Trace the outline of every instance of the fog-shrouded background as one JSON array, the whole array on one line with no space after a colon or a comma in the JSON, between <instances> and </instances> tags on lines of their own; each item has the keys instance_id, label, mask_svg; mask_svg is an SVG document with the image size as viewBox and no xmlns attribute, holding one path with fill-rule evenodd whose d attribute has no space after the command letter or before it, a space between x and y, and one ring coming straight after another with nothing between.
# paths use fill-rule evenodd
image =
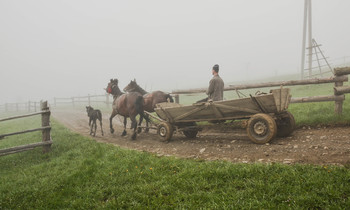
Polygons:
<instances>
[{"instance_id":1,"label":"fog-shrouded background","mask_svg":"<svg viewBox=\"0 0 350 210\"><path fill-rule=\"evenodd\" d=\"M169 1L165 0L131 1L109 0L94 1L88 0L15 0L0 0L0 103L33 100L49 100L55 97L83 96L89 94L102 94L110 78L119 78L121 89L132 79L136 78L137 82L148 91L155 90L171 91L177 89L206 87L211 77L211 68L216 63L220 65L220 73L226 84L300 72L302 32L303 24L304 0L183 0ZM350 61L350 19L350 0L313 0L313 37L322 45L322 49L332 64L340 64Z\"/></svg>"}]
</instances>

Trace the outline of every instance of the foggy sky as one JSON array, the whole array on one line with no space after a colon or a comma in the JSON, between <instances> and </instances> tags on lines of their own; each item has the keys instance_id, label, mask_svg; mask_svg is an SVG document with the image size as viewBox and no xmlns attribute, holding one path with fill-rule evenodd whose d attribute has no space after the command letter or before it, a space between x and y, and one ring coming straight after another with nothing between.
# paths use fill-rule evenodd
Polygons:
<instances>
[{"instance_id":1,"label":"foggy sky","mask_svg":"<svg viewBox=\"0 0 350 210\"><path fill-rule=\"evenodd\" d=\"M136 78L138 83L149 91L154 90L170 91L177 89L206 87L211 77L211 67L216 63L220 65L220 73L226 84L278 75L300 73L301 47L304 0L298 0L185 0L168 1L160 0L110 1L62 0L50 1L0 0L0 104L7 102L18 102L32 100L51 100L55 97L83 96L89 94L102 94L110 78L119 78L121 89L132 79ZM333 64L338 64L350 60L349 10L350 4L349 0L313 0L313 36Z\"/></svg>"}]
</instances>

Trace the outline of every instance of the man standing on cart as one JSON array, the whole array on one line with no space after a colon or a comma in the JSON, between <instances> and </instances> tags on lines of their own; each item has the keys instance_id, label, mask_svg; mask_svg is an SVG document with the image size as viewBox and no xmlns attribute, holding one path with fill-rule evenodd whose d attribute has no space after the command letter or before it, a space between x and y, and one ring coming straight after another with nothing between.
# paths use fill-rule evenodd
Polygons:
<instances>
[{"instance_id":1,"label":"man standing on cart","mask_svg":"<svg viewBox=\"0 0 350 210\"><path fill-rule=\"evenodd\" d=\"M215 64L212 69L212 72L213 78L210 80L208 89L206 92L206 93L208 96L208 102L209 100L214 101L219 101L223 100L224 83L218 73L219 71L219 65L217 64Z\"/></svg>"}]
</instances>

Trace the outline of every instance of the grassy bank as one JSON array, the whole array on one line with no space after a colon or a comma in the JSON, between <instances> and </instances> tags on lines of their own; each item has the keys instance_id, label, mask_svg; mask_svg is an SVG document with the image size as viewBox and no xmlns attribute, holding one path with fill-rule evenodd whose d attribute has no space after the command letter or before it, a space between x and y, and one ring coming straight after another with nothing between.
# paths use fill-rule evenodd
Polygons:
<instances>
[{"instance_id":1,"label":"grassy bank","mask_svg":"<svg viewBox=\"0 0 350 210\"><path fill-rule=\"evenodd\" d=\"M125 150L115 146L96 142L90 138L81 136L70 131L54 121L52 135L54 142L51 153L42 154L40 148L34 150L8 156L0 157L0 209L63 209L144 208L180 208L195 209L202 208L217 209L278 208L282 209L289 208L347 208L350 204L350 171L348 167L274 164L270 165L260 164L233 164L228 162L218 161L209 162L192 160L179 159L171 157L158 157L149 153ZM23 119L2 125L2 132L6 132L19 125L26 127L37 119ZM0 142L0 146L14 144L16 137L9 137ZM37 141L37 134L25 134L20 137L32 141Z\"/></svg>"}]
</instances>

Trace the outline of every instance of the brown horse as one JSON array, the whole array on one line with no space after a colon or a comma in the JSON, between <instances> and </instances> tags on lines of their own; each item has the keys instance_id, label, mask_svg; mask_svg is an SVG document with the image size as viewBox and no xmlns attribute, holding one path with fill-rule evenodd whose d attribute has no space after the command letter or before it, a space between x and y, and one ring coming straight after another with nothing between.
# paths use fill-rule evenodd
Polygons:
<instances>
[{"instance_id":1,"label":"brown horse","mask_svg":"<svg viewBox=\"0 0 350 210\"><path fill-rule=\"evenodd\" d=\"M144 116L144 102L143 98L141 94L136 92L125 93L121 92L118 86L118 79L111 79L106 89L108 93L112 94L114 99L112 108L113 110L109 120L110 120L110 132L114 134L114 130L112 124L112 119L118 114L124 117L124 130L122 136L126 136L126 129L127 117L131 118L132 123L131 125L131 129L135 129L131 139L135 140L137 135L136 131L137 125L136 117L139 113L140 117L140 121Z\"/></svg>"},{"instance_id":2,"label":"brown horse","mask_svg":"<svg viewBox=\"0 0 350 210\"><path fill-rule=\"evenodd\" d=\"M129 84L123 89L126 92L137 92L143 95L144 101L144 110L148 112L154 112L157 103L168 102L174 102L173 98L168 94L161 91L154 91L150 93L149 93L143 89L136 83L136 79L132 80L134 81L131 80ZM148 122L146 119L146 133L148 130ZM139 125L140 125L143 119L141 117L140 120Z\"/></svg>"}]
</instances>

